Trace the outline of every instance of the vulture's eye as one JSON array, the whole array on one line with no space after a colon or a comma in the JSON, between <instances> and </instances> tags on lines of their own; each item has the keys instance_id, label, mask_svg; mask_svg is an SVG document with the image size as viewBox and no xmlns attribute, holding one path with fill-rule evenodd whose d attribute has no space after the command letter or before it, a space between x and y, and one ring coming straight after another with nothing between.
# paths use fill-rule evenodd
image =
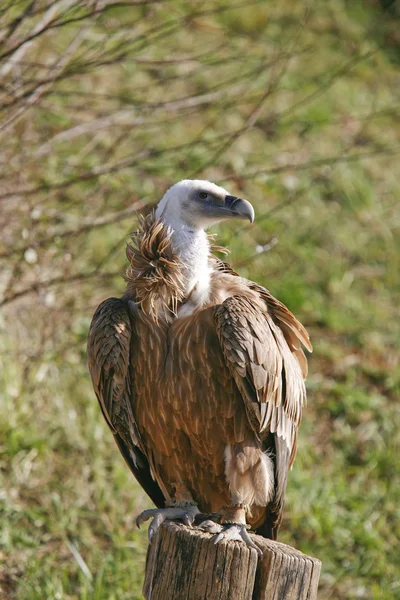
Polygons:
<instances>
[{"instance_id":1,"label":"vulture's eye","mask_svg":"<svg viewBox=\"0 0 400 600\"><path fill-rule=\"evenodd\" d=\"M206 199L208 197L208 193L204 192L200 192L199 194L199 198L202 199Z\"/></svg>"}]
</instances>

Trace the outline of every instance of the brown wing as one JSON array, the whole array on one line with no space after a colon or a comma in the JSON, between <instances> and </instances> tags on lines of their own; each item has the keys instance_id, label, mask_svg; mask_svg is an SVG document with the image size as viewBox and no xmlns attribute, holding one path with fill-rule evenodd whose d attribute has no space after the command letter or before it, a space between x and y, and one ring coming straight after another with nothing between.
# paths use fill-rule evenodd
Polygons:
<instances>
[{"instance_id":1,"label":"brown wing","mask_svg":"<svg viewBox=\"0 0 400 600\"><path fill-rule=\"evenodd\" d=\"M115 440L128 465L140 484L156 505L160 507L165 505L164 497L159 487L152 477L148 461L140 441L132 410L133 394L133 374L130 363L132 336L132 313L124 301L116 298L110 298L102 303L95 312L90 328L88 339L88 363L94 389L102 411L107 423L114 435Z\"/></svg>"},{"instance_id":2,"label":"brown wing","mask_svg":"<svg viewBox=\"0 0 400 600\"><path fill-rule=\"evenodd\" d=\"M274 537L281 521L288 471L295 457L297 433L306 396L303 375L306 371L306 361L300 346L300 340L312 349L306 331L285 306L273 298L264 288L248 282L248 287L258 294L257 302L252 302L247 295L230 297L215 310L217 332L228 367L242 395L250 425L268 449L273 442L275 467L276 491L274 501L270 506L267 527Z\"/></svg>"},{"instance_id":3,"label":"brown wing","mask_svg":"<svg viewBox=\"0 0 400 600\"><path fill-rule=\"evenodd\" d=\"M302 349L301 344L310 352L312 352L312 347L308 333L304 327L294 316L283 303L273 297L269 291L254 282L248 281L249 287L259 295L265 303L272 318L281 330L290 349L297 359L300 364L304 379L307 375L308 369L306 358Z\"/></svg>"}]
</instances>

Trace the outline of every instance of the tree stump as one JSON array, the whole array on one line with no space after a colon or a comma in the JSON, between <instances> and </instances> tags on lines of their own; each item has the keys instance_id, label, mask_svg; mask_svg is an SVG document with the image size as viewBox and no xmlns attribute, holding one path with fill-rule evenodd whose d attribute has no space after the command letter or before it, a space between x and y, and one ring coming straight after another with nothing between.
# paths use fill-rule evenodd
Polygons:
<instances>
[{"instance_id":1,"label":"tree stump","mask_svg":"<svg viewBox=\"0 0 400 600\"><path fill-rule=\"evenodd\" d=\"M214 545L211 534L173 522L166 522L160 528L148 549L143 594L146 600L316 600L321 564L319 560L308 556L287 545L269 540L257 535L252 536L263 551L263 557L259 559L257 552L241 543L232 541Z\"/></svg>"}]
</instances>

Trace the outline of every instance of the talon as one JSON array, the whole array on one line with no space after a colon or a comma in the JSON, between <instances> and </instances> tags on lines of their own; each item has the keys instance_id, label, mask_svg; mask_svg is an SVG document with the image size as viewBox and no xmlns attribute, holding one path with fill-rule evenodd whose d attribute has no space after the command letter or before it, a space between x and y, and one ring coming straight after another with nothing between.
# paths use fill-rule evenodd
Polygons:
<instances>
[{"instance_id":1,"label":"talon","mask_svg":"<svg viewBox=\"0 0 400 600\"><path fill-rule=\"evenodd\" d=\"M218 534L222 529L222 525L219 524L209 519L202 522L198 525L198 528L208 533L214 534Z\"/></svg>"},{"instance_id":2,"label":"talon","mask_svg":"<svg viewBox=\"0 0 400 600\"><path fill-rule=\"evenodd\" d=\"M182 518L183 523L188 526L191 527L193 523L194 519L194 516L186 512Z\"/></svg>"},{"instance_id":3,"label":"talon","mask_svg":"<svg viewBox=\"0 0 400 600\"><path fill-rule=\"evenodd\" d=\"M144 511L138 515L135 521L136 522L136 526L140 529L140 525L144 522L155 516L158 511L156 510L158 509L150 509Z\"/></svg>"},{"instance_id":4,"label":"talon","mask_svg":"<svg viewBox=\"0 0 400 600\"><path fill-rule=\"evenodd\" d=\"M223 540L227 541L232 540L244 542L248 547L255 549L260 556L264 555L263 554L262 550L254 543L249 534L247 530L246 525L237 523L228 523L223 526L221 531L215 536L214 540L214 544L218 544Z\"/></svg>"},{"instance_id":5,"label":"talon","mask_svg":"<svg viewBox=\"0 0 400 600\"><path fill-rule=\"evenodd\" d=\"M142 523L150 519L152 519L148 529L148 536L150 544L154 535L165 520L178 520L183 521L186 525L191 526L198 511L197 505L193 504L188 506L186 502L183 508L177 505L163 509L151 509L143 511L136 519L136 524L139 529Z\"/></svg>"}]
</instances>

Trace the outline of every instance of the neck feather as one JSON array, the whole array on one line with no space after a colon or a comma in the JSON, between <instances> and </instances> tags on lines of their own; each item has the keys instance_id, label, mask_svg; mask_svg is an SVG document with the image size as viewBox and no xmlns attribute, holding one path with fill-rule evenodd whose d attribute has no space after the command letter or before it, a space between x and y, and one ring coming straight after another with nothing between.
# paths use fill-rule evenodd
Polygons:
<instances>
[{"instance_id":1,"label":"neck feather","mask_svg":"<svg viewBox=\"0 0 400 600\"><path fill-rule=\"evenodd\" d=\"M127 295L134 298L144 311L156 321L160 320L171 321L174 317L188 315L205 305L209 298L211 269L209 263L210 245L206 232L201 229L193 229L181 223L169 223L158 218L153 214L139 218L139 230L132 235L132 243L127 245L127 257L130 263L125 276L127 283Z\"/></svg>"},{"instance_id":2,"label":"neck feather","mask_svg":"<svg viewBox=\"0 0 400 600\"><path fill-rule=\"evenodd\" d=\"M209 258L210 246L207 234L203 229L193 229L181 224L178 223L170 225L173 230L172 239L172 245L176 254L180 257L182 266L182 273L186 282L185 288L186 296L190 295L196 286L203 289L208 288L210 277Z\"/></svg>"}]
</instances>

